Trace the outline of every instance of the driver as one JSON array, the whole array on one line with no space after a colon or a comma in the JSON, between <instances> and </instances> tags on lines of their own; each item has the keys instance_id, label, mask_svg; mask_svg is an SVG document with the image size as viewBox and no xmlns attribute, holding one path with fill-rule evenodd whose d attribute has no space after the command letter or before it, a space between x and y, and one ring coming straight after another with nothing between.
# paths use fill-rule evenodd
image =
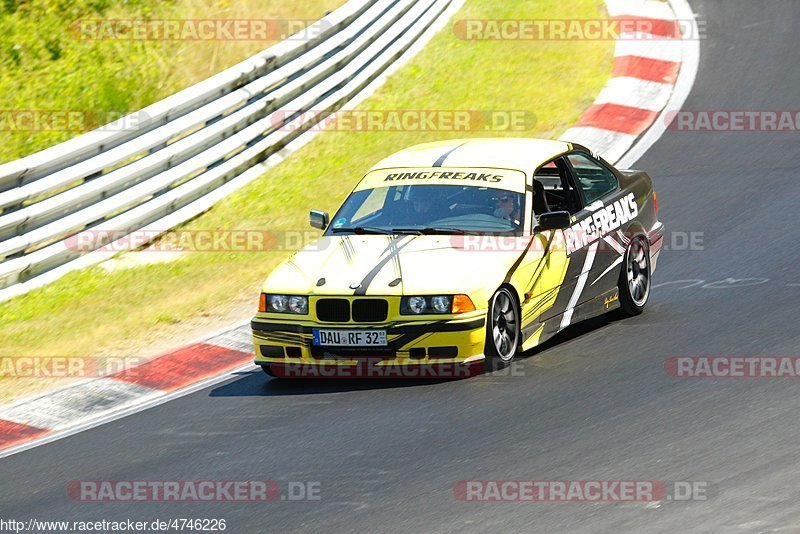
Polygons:
<instances>
[{"instance_id":1,"label":"driver","mask_svg":"<svg viewBox=\"0 0 800 534\"><path fill-rule=\"evenodd\" d=\"M493 197L495 204L495 209L493 215L498 218L511 221L516 225L520 225L520 215L518 207L517 207L512 194L507 192L501 192Z\"/></svg>"}]
</instances>

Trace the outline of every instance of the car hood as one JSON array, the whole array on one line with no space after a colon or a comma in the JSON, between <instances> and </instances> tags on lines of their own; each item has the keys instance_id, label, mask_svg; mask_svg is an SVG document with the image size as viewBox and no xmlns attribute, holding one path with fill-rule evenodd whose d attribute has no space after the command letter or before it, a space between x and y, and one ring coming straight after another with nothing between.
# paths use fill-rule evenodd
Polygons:
<instances>
[{"instance_id":1,"label":"car hood","mask_svg":"<svg viewBox=\"0 0 800 534\"><path fill-rule=\"evenodd\" d=\"M424 235L345 235L324 237L298 251L274 270L264 283L264 292L318 295L378 295L470 293L479 288L496 289L521 255L530 238L501 238L474 236Z\"/></svg>"}]
</instances>

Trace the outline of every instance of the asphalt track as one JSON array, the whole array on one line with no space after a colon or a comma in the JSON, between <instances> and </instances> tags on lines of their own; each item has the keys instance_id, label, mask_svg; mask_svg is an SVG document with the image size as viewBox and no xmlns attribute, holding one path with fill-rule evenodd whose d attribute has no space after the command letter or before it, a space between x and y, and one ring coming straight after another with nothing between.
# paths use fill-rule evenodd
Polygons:
<instances>
[{"instance_id":1,"label":"asphalt track","mask_svg":"<svg viewBox=\"0 0 800 534\"><path fill-rule=\"evenodd\" d=\"M577 325L523 360L520 376L496 375L455 382L416 384L301 384L269 381L257 371L157 407L0 461L0 518L68 520L202 518L226 518L229 532L290 531L675 531L759 531L800 529L798 445L800 441L800 383L792 379L676 379L663 372L665 358L682 355L799 355L800 278L800 245L795 235L800 193L797 133L693 133L668 131L636 165L654 175L663 219L671 232L702 232L703 250L665 252L654 282L692 281L655 287L647 313L625 321L598 320ZM796 68L799 1L692 0L698 19L709 21L698 77L685 109L800 109L800 71ZM453 484L464 479L621 479L708 482L708 500L687 502L665 501L656 506L639 503L464 503L453 498ZM280 481L319 481L321 501L254 503L84 503L71 501L64 490L71 480L124 480L209 479L270 479Z\"/></svg>"}]
</instances>

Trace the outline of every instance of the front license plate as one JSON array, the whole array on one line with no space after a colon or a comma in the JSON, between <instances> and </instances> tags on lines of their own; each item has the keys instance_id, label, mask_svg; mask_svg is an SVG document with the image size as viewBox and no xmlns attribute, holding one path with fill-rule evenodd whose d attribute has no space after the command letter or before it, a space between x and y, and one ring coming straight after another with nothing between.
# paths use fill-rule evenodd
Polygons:
<instances>
[{"instance_id":1,"label":"front license plate","mask_svg":"<svg viewBox=\"0 0 800 534\"><path fill-rule=\"evenodd\" d=\"M385 330L337 330L313 329L313 344L323 346L335 346L362 347L383 346L387 346L387 336Z\"/></svg>"}]
</instances>

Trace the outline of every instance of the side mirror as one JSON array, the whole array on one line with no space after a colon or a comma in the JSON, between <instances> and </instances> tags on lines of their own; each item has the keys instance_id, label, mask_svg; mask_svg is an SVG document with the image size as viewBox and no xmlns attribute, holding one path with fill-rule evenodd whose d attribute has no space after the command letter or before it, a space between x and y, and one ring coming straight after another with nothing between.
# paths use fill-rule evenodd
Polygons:
<instances>
[{"instance_id":1,"label":"side mirror","mask_svg":"<svg viewBox=\"0 0 800 534\"><path fill-rule=\"evenodd\" d=\"M553 212L548 212L540 215L536 231L555 230L563 230L569 228L571 224L571 214L567 211L557 211Z\"/></svg>"},{"instance_id":2,"label":"side mirror","mask_svg":"<svg viewBox=\"0 0 800 534\"><path fill-rule=\"evenodd\" d=\"M311 210L309 215L310 225L315 228L324 230L328 226L329 218L329 214L324 211Z\"/></svg>"}]
</instances>

